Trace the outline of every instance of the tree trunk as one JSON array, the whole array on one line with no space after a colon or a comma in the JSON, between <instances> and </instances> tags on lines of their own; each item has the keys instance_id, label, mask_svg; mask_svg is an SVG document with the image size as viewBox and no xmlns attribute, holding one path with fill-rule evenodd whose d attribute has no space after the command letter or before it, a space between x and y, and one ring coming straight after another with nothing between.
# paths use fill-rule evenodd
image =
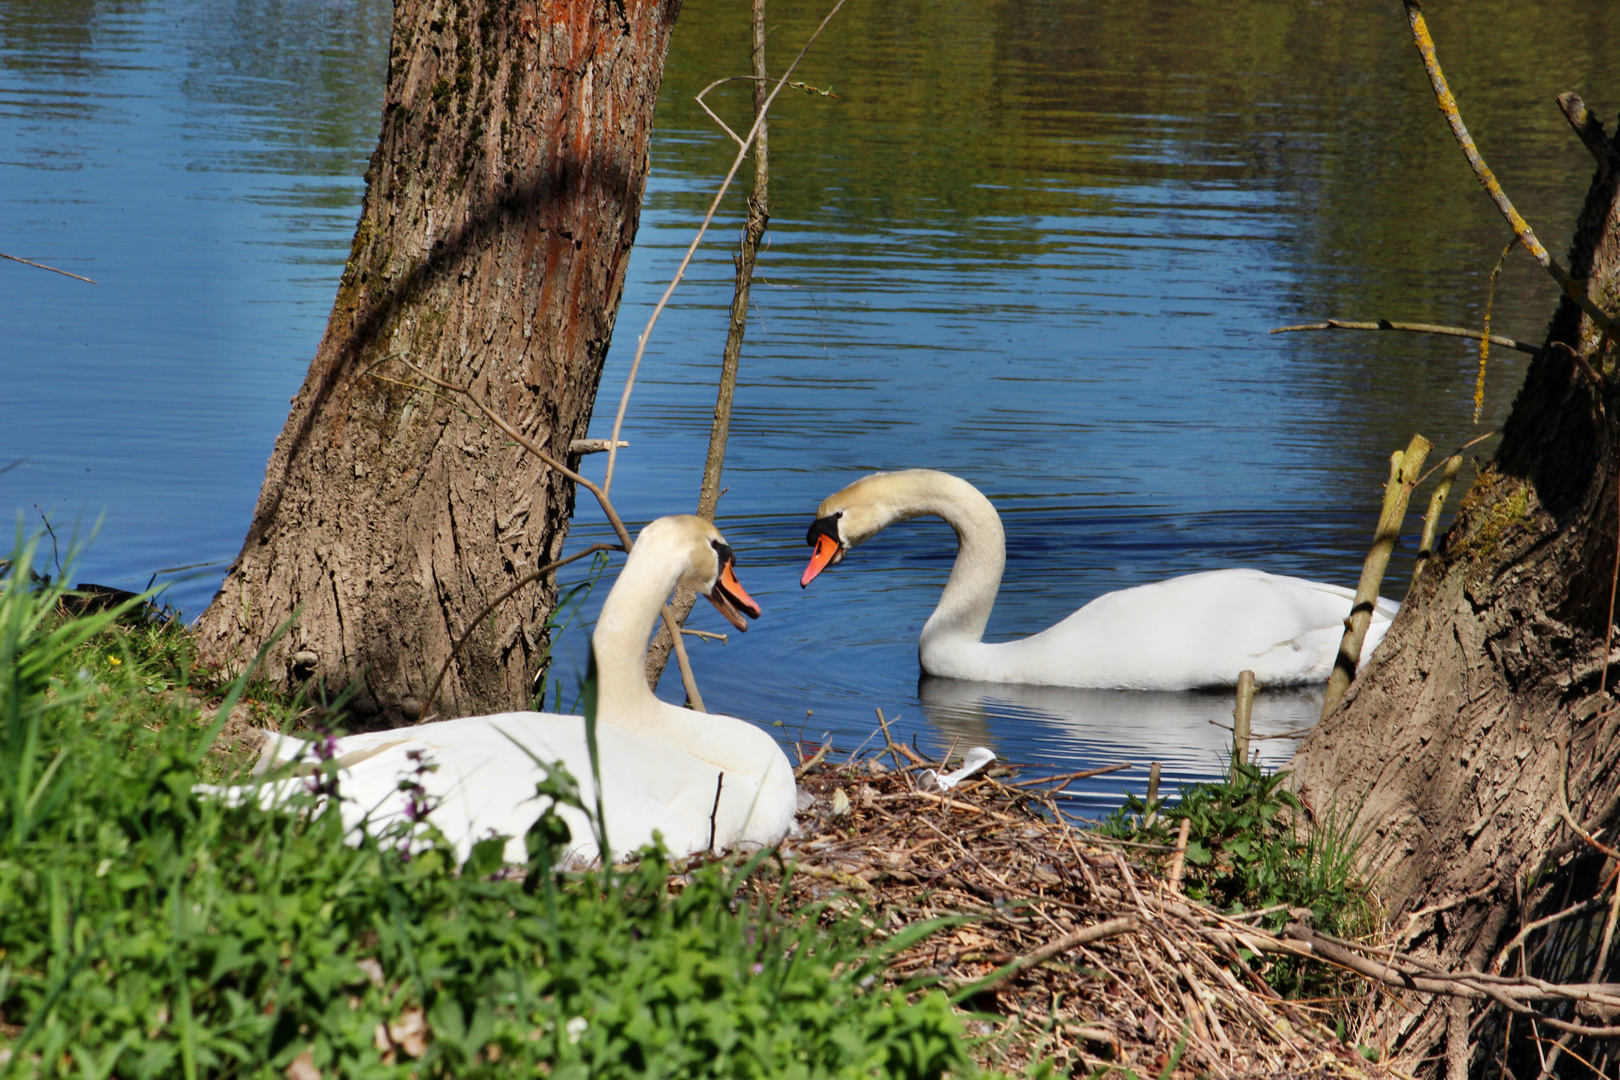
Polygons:
<instances>
[{"instance_id":1,"label":"tree trunk","mask_svg":"<svg viewBox=\"0 0 1620 1080\"><path fill-rule=\"evenodd\" d=\"M381 137L371 162L362 214L324 338L273 452L245 545L197 628L205 659L241 665L290 617L294 626L268 653L266 674L286 687L314 680L330 691L362 679L355 711L395 723L431 705L420 700L465 623L518 577L559 556L574 495L571 484L517 447L463 402L424 388L407 363L471 390L559 460L570 460L570 442L585 435L622 290L645 181L654 107L677 0L397 0ZM488 617L466 646L439 694L439 711L452 715L525 706L545 655L556 584L549 579L525 588Z\"/></svg>"},{"instance_id":2,"label":"tree trunk","mask_svg":"<svg viewBox=\"0 0 1620 1080\"><path fill-rule=\"evenodd\" d=\"M1615 708L1620 662L1606 663L1617 555L1617 351L1568 298L1562 300L1516 401L1494 460L1482 467L1438 553L1421 569L1391 632L1342 705L1305 739L1292 766L1299 791L1317 821L1355 819L1363 863L1380 885L1398 946L1444 967L1531 973L1554 981L1614 980L1617 966L1604 952L1602 933L1610 902L1593 903L1591 913L1532 932L1523 950L1504 949L1526 923L1603 894L1603 857L1561 820L1562 789L1576 822L1613 844L1620 821L1620 715ZM1522 1080L1537 1076L1560 1031L1459 999L1390 996L1375 1005L1365 1042L1397 1051L1431 1073L1448 1057L1448 1075L1500 1061ZM1602 133L1591 147L1600 162L1570 245L1570 271L1605 312L1620 313L1620 215L1615 204L1620 152ZM1596 1065L1615 1049L1612 1043L1579 1036L1567 1046ZM1558 1019L1592 1025L1617 1022L1565 1009ZM1562 1067L1585 1071L1566 1055Z\"/></svg>"}]
</instances>

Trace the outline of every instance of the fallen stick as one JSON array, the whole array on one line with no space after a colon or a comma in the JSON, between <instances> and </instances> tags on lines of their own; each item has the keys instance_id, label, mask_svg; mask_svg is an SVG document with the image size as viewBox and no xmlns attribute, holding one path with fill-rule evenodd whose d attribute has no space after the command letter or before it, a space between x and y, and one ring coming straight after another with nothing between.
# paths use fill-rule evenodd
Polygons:
<instances>
[{"instance_id":1,"label":"fallen stick","mask_svg":"<svg viewBox=\"0 0 1620 1080\"><path fill-rule=\"evenodd\" d=\"M953 1004L995 988L1024 971L1073 948L1140 929L1141 925L1137 918L1126 916L1082 928L1054 940L1008 963L982 979L956 991L951 998Z\"/></svg>"},{"instance_id":2,"label":"fallen stick","mask_svg":"<svg viewBox=\"0 0 1620 1080\"><path fill-rule=\"evenodd\" d=\"M1285 326L1272 329L1269 333L1274 334L1289 332L1335 330L1377 331L1382 330L1434 334L1486 341L1532 355L1539 354L1539 347L1504 336L1457 327L1419 323L1393 322L1384 318L1374 321L1353 321L1334 319L1327 319L1320 322Z\"/></svg>"},{"instance_id":3,"label":"fallen stick","mask_svg":"<svg viewBox=\"0 0 1620 1080\"><path fill-rule=\"evenodd\" d=\"M796 780L801 778L812 768L824 760L832 742L825 736L821 746L811 758L803 762L799 767L794 770L794 775Z\"/></svg>"},{"instance_id":4,"label":"fallen stick","mask_svg":"<svg viewBox=\"0 0 1620 1080\"><path fill-rule=\"evenodd\" d=\"M1048 784L1066 784L1073 781L1112 773L1135 767L1127 762L1098 768L1010 783L1002 786L1016 789Z\"/></svg>"},{"instance_id":5,"label":"fallen stick","mask_svg":"<svg viewBox=\"0 0 1620 1080\"><path fill-rule=\"evenodd\" d=\"M915 766L932 767L928 761L914 752L903 743L897 743L893 740L889 727L889 722L885 717L881 708L874 708L886 742L888 751L897 768L904 771L906 767L901 760L902 754Z\"/></svg>"},{"instance_id":6,"label":"fallen stick","mask_svg":"<svg viewBox=\"0 0 1620 1080\"><path fill-rule=\"evenodd\" d=\"M988 814L1000 818L1005 818L1005 816L986 808L952 799L935 793L919 791L908 791L893 794L872 796L872 801L879 803L919 799L936 802L945 806L977 814Z\"/></svg>"},{"instance_id":7,"label":"fallen stick","mask_svg":"<svg viewBox=\"0 0 1620 1080\"><path fill-rule=\"evenodd\" d=\"M37 268L53 272L92 284L99 284L95 280L51 266L0 252L0 258L13 261Z\"/></svg>"}]
</instances>

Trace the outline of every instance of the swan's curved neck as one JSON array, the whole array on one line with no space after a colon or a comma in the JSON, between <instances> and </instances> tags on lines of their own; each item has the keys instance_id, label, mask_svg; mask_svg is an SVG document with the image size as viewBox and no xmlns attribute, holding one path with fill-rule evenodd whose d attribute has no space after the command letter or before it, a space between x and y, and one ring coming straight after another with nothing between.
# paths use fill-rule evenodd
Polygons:
<instances>
[{"instance_id":1,"label":"swan's curved neck","mask_svg":"<svg viewBox=\"0 0 1620 1080\"><path fill-rule=\"evenodd\" d=\"M644 541L634 547L604 603L592 637L597 666L597 716L621 727L649 730L657 725L663 707L649 687L645 671L645 657L652 624L660 617L661 609L680 578L681 567L651 549L655 546Z\"/></svg>"},{"instance_id":2,"label":"swan's curved neck","mask_svg":"<svg viewBox=\"0 0 1620 1080\"><path fill-rule=\"evenodd\" d=\"M593 635L598 674L597 721L634 731L726 770L735 770L755 779L773 759L763 749L779 755L768 735L750 739L750 725L730 717L699 713L659 700L648 685L644 663L649 639L663 607L685 570L680 541L649 526L638 540L604 604Z\"/></svg>"},{"instance_id":3,"label":"swan's curved neck","mask_svg":"<svg viewBox=\"0 0 1620 1080\"><path fill-rule=\"evenodd\" d=\"M947 474L922 471L911 474L902 500L895 500L904 517L931 515L943 518L957 534L959 551L939 602L922 631L918 647L924 652L942 645L980 642L998 592L1005 565L1005 538L1000 518L990 501L971 485Z\"/></svg>"}]
</instances>

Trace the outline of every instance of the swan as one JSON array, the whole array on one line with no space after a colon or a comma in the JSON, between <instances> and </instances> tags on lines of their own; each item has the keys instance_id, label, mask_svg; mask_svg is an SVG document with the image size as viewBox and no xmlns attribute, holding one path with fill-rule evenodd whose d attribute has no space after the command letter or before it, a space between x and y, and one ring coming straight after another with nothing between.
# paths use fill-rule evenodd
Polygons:
<instances>
[{"instance_id":1,"label":"swan","mask_svg":"<svg viewBox=\"0 0 1620 1080\"><path fill-rule=\"evenodd\" d=\"M943 517L956 531L960 550L937 607L922 630L918 646L921 668L929 675L976 681L1104 689L1177 690L1234 686L1241 670L1253 670L1259 684L1277 686L1325 680L1331 671L1354 595L1353 590L1247 568L1196 573L1104 594L1045 631L1009 642L989 643L981 641L1006 564L1001 519L988 499L968 482L936 470L916 469L866 476L822 501L806 540L815 549L800 582L805 587L827 567L894 522L927 515ZM1363 661L1384 636L1399 604L1379 598L1362 649Z\"/></svg>"},{"instance_id":2,"label":"swan","mask_svg":"<svg viewBox=\"0 0 1620 1080\"><path fill-rule=\"evenodd\" d=\"M797 807L797 790L791 766L771 735L741 719L695 712L660 701L649 689L643 668L647 637L677 583L706 596L740 632L748 629L742 613L756 619L761 611L735 577L733 552L713 524L693 515L655 519L642 530L602 608L593 636L598 681L596 714L603 813L610 856L632 853L658 834L675 857L724 848L775 845L788 833ZM503 849L506 862L526 862L524 835L548 801L536 798L536 783L544 775L533 759L562 764L579 783L585 806L596 807L596 792L582 716L512 711L342 737L328 744L321 755L338 762L338 795L346 828L366 823L374 835L394 823L423 817L450 841L464 862L475 841L494 834L509 837ZM572 837L558 865L588 865L600 856L589 818L573 807L558 806ZM260 765L316 761L318 747L306 740L272 737ZM299 775L257 786L262 803L273 806L315 779ZM237 801L251 788L209 789ZM401 788L401 780L421 785L414 798Z\"/></svg>"}]
</instances>

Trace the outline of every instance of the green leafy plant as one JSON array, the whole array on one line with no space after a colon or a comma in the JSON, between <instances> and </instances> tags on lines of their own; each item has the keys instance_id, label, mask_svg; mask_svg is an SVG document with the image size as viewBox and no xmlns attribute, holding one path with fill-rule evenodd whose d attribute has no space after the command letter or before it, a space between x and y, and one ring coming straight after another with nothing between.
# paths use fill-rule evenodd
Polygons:
<instances>
[{"instance_id":1,"label":"green leafy plant","mask_svg":"<svg viewBox=\"0 0 1620 1080\"><path fill-rule=\"evenodd\" d=\"M974 1074L955 1015L943 995L884 988L881 957L854 916L773 910L746 886L762 863L705 865L676 877L664 852L649 848L636 863L582 875L555 871L549 854L567 842L567 825L549 808L529 832L530 867L501 867L502 837L479 842L464 864L435 833L348 835L334 800L300 792L275 809L198 794L206 750L245 682L240 679L220 710L202 713L193 694L151 691L147 660L109 648L105 634L118 612L64 616L60 588L34 583L25 572L33 550L22 547L0 589L0 1077L285 1077L296 1063L330 1077L933 1077ZM580 800L570 777L553 771L539 787L552 803ZM184 666L151 659L179 679Z\"/></svg>"},{"instance_id":2,"label":"green leafy plant","mask_svg":"<svg viewBox=\"0 0 1620 1080\"><path fill-rule=\"evenodd\" d=\"M1259 920L1267 929L1280 930L1296 910L1309 909L1314 927L1338 936L1357 937L1374 929L1377 915L1367 889L1355 872L1355 842L1348 827L1333 817L1306 830L1302 805L1284 785L1287 773L1268 773L1254 765L1234 761L1222 781L1182 788L1178 802L1149 804L1134 794L1096 826L1104 835L1171 848L1176 844L1182 820L1189 822L1182 890L1190 897L1230 912L1271 910ZM1278 991L1299 994L1320 992L1325 986L1301 983L1301 969L1290 963L1272 963L1265 972Z\"/></svg>"}]
</instances>

